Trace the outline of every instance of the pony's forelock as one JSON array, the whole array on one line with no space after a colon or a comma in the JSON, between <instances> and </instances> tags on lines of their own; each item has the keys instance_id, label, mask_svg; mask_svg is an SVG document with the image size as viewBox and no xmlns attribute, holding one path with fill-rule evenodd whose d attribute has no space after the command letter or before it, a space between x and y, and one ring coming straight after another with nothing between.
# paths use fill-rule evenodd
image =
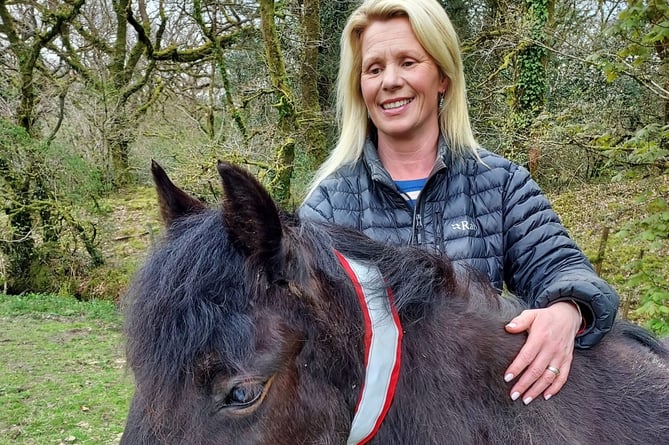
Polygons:
<instances>
[{"instance_id":1,"label":"pony's forelock","mask_svg":"<svg viewBox=\"0 0 669 445\"><path fill-rule=\"evenodd\" d=\"M197 376L197 363L211 351L224 350L230 352L228 366L234 366L235 356L240 359L248 354L249 340L253 338L251 321L243 315L249 302L247 271L237 252L231 248L222 227L219 213L214 210L177 221L166 234L165 242L158 246L138 274L127 296L126 326L128 362L139 384L149 386L144 393L154 394L155 403L167 405L174 402L163 390L178 398L179 389Z\"/></svg>"}]
</instances>

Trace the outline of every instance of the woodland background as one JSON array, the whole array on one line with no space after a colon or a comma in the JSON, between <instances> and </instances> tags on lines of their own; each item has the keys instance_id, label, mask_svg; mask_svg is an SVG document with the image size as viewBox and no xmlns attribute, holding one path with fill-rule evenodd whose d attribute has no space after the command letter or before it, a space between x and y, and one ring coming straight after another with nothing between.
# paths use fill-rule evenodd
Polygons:
<instances>
[{"instance_id":1,"label":"woodland background","mask_svg":"<svg viewBox=\"0 0 669 445\"><path fill-rule=\"evenodd\" d=\"M221 158L249 166L266 185L280 204L290 210L298 205L314 169L326 157L336 135L333 101L340 31L356 1L282 0L0 0L0 294L55 293L85 299L118 299L159 229L154 195L149 183L150 158L159 161L179 184L212 204L219 195L214 163ZM441 0L461 37L472 120L480 144L527 167L556 204L558 212L598 269L623 295L624 314L644 322L658 333L669 332L669 88L669 4L663 0ZM603 207L605 217L595 222L587 219Z\"/></svg>"}]
</instances>

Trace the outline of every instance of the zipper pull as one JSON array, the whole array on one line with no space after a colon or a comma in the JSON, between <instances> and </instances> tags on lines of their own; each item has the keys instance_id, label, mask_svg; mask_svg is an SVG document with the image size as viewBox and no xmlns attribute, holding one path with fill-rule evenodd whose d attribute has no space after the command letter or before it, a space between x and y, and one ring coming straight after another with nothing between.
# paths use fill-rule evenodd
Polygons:
<instances>
[{"instance_id":1,"label":"zipper pull","mask_svg":"<svg viewBox=\"0 0 669 445\"><path fill-rule=\"evenodd\" d=\"M416 237L417 245L421 245L423 241L422 236L422 232L423 228L422 219L420 212L416 212L415 219Z\"/></svg>"}]
</instances>

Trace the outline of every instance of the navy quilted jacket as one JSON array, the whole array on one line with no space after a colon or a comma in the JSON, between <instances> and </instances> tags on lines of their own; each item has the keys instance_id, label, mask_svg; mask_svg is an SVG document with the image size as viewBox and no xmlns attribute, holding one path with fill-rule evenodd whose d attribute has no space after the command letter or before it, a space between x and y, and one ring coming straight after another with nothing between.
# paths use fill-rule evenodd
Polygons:
<instances>
[{"instance_id":1,"label":"navy quilted jacket","mask_svg":"<svg viewBox=\"0 0 669 445\"><path fill-rule=\"evenodd\" d=\"M440 155L413 209L409 206L380 161L374 144L367 140L362 160L342 167L323 181L301 206L299 213L302 218L329 222L358 229L374 239L398 245L408 243L444 251L455 263L472 266L488 276L494 286L501 290L505 284L508 290L526 300L531 307L544 307L559 300L572 299L579 303L587 323L585 332L576 339L576 346L586 349L597 343L610 328L615 317L619 298L614 290L596 274L586 257L569 236L545 197L526 170L501 157L484 150L479 151L481 163L471 154L462 159L452 159L443 138L439 147Z\"/></svg>"}]
</instances>

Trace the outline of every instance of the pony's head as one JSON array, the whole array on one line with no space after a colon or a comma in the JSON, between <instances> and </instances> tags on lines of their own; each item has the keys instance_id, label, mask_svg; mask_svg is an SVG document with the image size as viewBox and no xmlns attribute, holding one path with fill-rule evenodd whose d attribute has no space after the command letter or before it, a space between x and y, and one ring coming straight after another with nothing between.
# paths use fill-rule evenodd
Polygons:
<instances>
[{"instance_id":1,"label":"pony's head","mask_svg":"<svg viewBox=\"0 0 669 445\"><path fill-rule=\"evenodd\" d=\"M280 212L265 189L246 171L224 163L218 165L224 191L221 208L212 210L174 185L160 166L154 162L152 168L162 215L166 228L163 241L152 253L134 281L128 296L126 331L128 337L127 356L136 380L135 415L145 418L129 427L139 431L127 435L126 443L134 443L130 437L149 437L146 443L231 444L292 443L294 436L317 438L322 434L345 436L351 415L343 407L355 402L353 398L337 404L324 403L326 399L342 399L341 393L333 389L342 385L354 386L361 372L358 366L342 364L321 356L316 346L329 348L335 357L358 357L360 353L355 346L358 332L340 332L323 320L335 316L356 318L353 309L332 302L338 295L327 301L321 298L324 281L331 288L340 279L331 256L308 247L311 235L294 224L293 217ZM329 276L307 265L318 264L334 272Z\"/></svg>"}]
</instances>

